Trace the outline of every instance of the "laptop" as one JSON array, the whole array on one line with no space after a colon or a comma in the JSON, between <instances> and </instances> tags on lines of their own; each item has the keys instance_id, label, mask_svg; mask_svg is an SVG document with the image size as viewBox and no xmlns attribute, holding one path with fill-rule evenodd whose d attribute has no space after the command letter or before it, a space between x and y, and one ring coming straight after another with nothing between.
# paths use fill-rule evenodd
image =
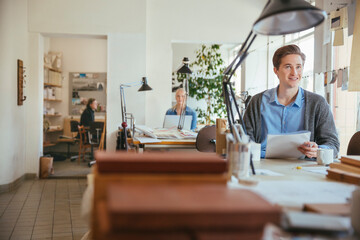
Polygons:
<instances>
[{"instance_id":1,"label":"laptop","mask_svg":"<svg viewBox=\"0 0 360 240\"><path fill-rule=\"evenodd\" d=\"M173 127L177 128L179 123L180 115L165 115L163 126L163 128L173 128ZM192 115L185 115L184 126L183 125L183 130L191 130Z\"/></svg>"}]
</instances>

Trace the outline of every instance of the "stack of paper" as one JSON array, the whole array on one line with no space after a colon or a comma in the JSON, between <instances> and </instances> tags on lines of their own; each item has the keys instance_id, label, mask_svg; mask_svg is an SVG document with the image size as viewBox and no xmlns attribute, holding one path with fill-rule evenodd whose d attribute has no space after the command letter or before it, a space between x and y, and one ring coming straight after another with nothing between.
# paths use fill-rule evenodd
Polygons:
<instances>
[{"instance_id":1,"label":"stack of paper","mask_svg":"<svg viewBox=\"0 0 360 240\"><path fill-rule=\"evenodd\" d=\"M136 131L149 137L157 139L194 139L197 137L197 133L187 130L179 130L176 128L172 128L168 129L164 128L158 129L152 129L146 126L140 125L136 125Z\"/></svg>"},{"instance_id":2,"label":"stack of paper","mask_svg":"<svg viewBox=\"0 0 360 240\"><path fill-rule=\"evenodd\" d=\"M303 158L304 156L297 148L305 142L309 141L311 132L309 131L297 131L299 132L281 134L277 135L268 134L267 141L266 154L266 158Z\"/></svg>"}]
</instances>

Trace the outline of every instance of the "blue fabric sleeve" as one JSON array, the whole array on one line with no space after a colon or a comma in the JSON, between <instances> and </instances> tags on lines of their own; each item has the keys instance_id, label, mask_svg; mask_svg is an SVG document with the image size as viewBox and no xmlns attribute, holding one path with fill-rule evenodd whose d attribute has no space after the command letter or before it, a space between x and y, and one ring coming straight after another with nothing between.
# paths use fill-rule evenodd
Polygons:
<instances>
[{"instance_id":1,"label":"blue fabric sleeve","mask_svg":"<svg viewBox=\"0 0 360 240\"><path fill-rule=\"evenodd\" d=\"M197 115L195 111L192 111L192 117L191 130L195 130L197 126Z\"/></svg>"}]
</instances>

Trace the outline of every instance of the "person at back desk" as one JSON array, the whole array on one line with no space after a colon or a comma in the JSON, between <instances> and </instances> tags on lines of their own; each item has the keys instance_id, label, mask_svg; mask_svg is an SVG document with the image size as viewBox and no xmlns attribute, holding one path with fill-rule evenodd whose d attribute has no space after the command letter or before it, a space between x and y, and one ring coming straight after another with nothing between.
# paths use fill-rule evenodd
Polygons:
<instances>
[{"instance_id":1,"label":"person at back desk","mask_svg":"<svg viewBox=\"0 0 360 240\"><path fill-rule=\"evenodd\" d=\"M94 122L94 113L96 108L97 110L97 103L96 99L92 98L91 97L88 101L86 109L84 110L82 114L81 113L80 125L85 127L89 127L92 122Z\"/></svg>"},{"instance_id":2,"label":"person at back desk","mask_svg":"<svg viewBox=\"0 0 360 240\"><path fill-rule=\"evenodd\" d=\"M197 126L197 115L195 111L186 105L186 93L184 89L182 88L177 89L177 90L175 95L177 104L171 108L167 110L166 115L181 115L181 111L185 111L185 115L189 115L192 116L191 129L191 130L195 130Z\"/></svg>"},{"instance_id":3,"label":"person at back desk","mask_svg":"<svg viewBox=\"0 0 360 240\"><path fill-rule=\"evenodd\" d=\"M302 143L297 149L309 158L317 158L317 148L332 148L335 158L339 150L339 143L333 117L328 104L325 99L321 96L298 87L302 77L303 68L305 61L305 56L301 51L299 47L295 45L288 45L278 49L274 54L273 58L274 72L277 76L279 80L279 85L275 88L267 90L258 94L253 97L244 115L244 121L248 135L254 141L261 144L261 158L267 157L265 155L268 134L275 134L295 132L303 130L307 130L311 132L310 141Z\"/></svg>"}]
</instances>

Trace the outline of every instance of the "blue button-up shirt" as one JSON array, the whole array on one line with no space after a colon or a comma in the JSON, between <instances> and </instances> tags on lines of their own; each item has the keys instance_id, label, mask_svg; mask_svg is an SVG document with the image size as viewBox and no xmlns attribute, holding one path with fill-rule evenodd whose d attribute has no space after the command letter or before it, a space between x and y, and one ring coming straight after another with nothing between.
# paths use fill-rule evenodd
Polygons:
<instances>
[{"instance_id":1,"label":"blue button-up shirt","mask_svg":"<svg viewBox=\"0 0 360 240\"><path fill-rule=\"evenodd\" d=\"M278 100L277 91L278 87L265 91L262 97L261 108L261 157L264 158L266 153L267 137L268 134L274 134L289 133L304 130L304 123L305 103L304 90L300 87L295 101L290 104L286 106L280 104Z\"/></svg>"}]
</instances>

